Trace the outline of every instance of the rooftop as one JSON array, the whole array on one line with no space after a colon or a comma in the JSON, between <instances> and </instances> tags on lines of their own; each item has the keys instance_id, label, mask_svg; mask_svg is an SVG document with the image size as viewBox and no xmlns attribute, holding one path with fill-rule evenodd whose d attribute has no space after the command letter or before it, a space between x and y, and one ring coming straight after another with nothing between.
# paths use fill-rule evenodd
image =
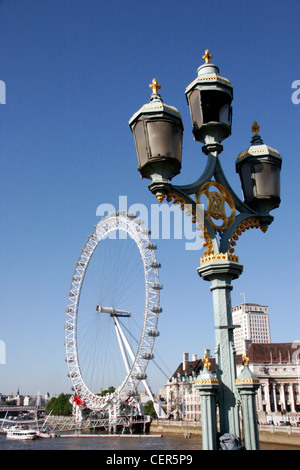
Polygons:
<instances>
[{"instance_id":1,"label":"rooftop","mask_svg":"<svg viewBox=\"0 0 300 470\"><path fill-rule=\"evenodd\" d=\"M284 362L288 363L292 362L292 357L296 350L293 346L293 343L252 343L249 348L247 354L250 363L271 363L269 362L280 363ZM237 355L237 364L240 364L242 359L242 355Z\"/></svg>"},{"instance_id":2,"label":"rooftop","mask_svg":"<svg viewBox=\"0 0 300 470\"><path fill-rule=\"evenodd\" d=\"M196 360L192 361L188 361L187 360L185 370L183 367L183 362L181 362L179 366L177 368L172 376L172 377L176 378L178 374L178 373L183 376L186 374L187 376L191 376L193 371L196 377L203 369L203 363L202 359L198 359ZM215 358L209 357L209 361L211 365L211 372L214 373L216 372Z\"/></svg>"}]
</instances>

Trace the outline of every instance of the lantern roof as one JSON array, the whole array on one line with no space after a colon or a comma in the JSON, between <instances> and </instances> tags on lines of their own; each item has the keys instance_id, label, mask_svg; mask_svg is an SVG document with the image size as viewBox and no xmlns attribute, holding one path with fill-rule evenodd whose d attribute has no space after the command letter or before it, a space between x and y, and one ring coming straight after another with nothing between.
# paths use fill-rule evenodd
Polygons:
<instances>
[{"instance_id":1,"label":"lantern roof","mask_svg":"<svg viewBox=\"0 0 300 470\"><path fill-rule=\"evenodd\" d=\"M251 140L251 146L246 149L239 154L236 160L236 163L239 163L245 159L251 156L255 157L272 156L277 159L281 161L282 159L279 152L277 150L270 147L265 144L264 143L260 135L258 135L260 128L256 121L253 124L251 129L254 135Z\"/></svg>"},{"instance_id":2,"label":"lantern roof","mask_svg":"<svg viewBox=\"0 0 300 470\"><path fill-rule=\"evenodd\" d=\"M237 378L236 380L236 384L241 386L247 384L245 385L254 384L259 384L260 382L256 375L250 370L249 365L249 359L246 353L243 357L242 363L244 367L240 374Z\"/></svg>"},{"instance_id":3,"label":"lantern roof","mask_svg":"<svg viewBox=\"0 0 300 470\"><path fill-rule=\"evenodd\" d=\"M210 86L213 85L224 85L230 88L232 94L232 85L229 80L219 75L219 69L217 65L210 63L210 59L213 57L210 53L208 48L202 58L205 60L205 63L200 66L197 70L197 77L191 84L187 86L185 93L187 94L190 91L197 85L205 86L206 85Z\"/></svg>"},{"instance_id":4,"label":"lantern roof","mask_svg":"<svg viewBox=\"0 0 300 470\"><path fill-rule=\"evenodd\" d=\"M147 115L162 113L168 114L176 117L181 120L181 116L178 110L174 106L166 105L163 101L158 91L162 87L158 83L157 79L155 77L149 86L152 90L152 93L149 102L145 104L131 117L129 121L129 126L139 117L144 114Z\"/></svg>"},{"instance_id":5,"label":"lantern roof","mask_svg":"<svg viewBox=\"0 0 300 470\"><path fill-rule=\"evenodd\" d=\"M203 365L203 369L200 373L198 377L196 378L195 383L196 388L200 386L200 387L204 385L212 385L216 386L218 384L218 380L215 374L212 373L210 369L211 365L208 358L206 354L205 354L202 360Z\"/></svg>"}]
</instances>

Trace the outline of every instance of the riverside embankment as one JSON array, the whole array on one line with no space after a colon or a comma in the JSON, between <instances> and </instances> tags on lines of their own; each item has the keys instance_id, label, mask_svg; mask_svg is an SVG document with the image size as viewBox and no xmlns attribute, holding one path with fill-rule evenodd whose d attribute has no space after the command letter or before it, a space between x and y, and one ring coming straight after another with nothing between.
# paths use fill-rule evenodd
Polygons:
<instances>
[{"instance_id":1,"label":"riverside embankment","mask_svg":"<svg viewBox=\"0 0 300 470\"><path fill-rule=\"evenodd\" d=\"M261 443L269 443L299 447L300 451L300 427L287 426L259 425L259 438ZM179 421L153 420L151 424L150 432L156 434L172 434L189 438L197 435L202 436L202 429L198 422L186 421Z\"/></svg>"}]
</instances>

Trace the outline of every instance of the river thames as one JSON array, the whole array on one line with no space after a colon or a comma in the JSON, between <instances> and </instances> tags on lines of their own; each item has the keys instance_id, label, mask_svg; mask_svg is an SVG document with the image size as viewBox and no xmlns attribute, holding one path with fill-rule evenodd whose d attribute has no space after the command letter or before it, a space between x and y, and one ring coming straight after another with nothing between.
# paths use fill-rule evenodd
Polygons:
<instances>
[{"instance_id":1,"label":"river thames","mask_svg":"<svg viewBox=\"0 0 300 470\"><path fill-rule=\"evenodd\" d=\"M89 436L59 437L48 439L37 439L30 441L12 441L7 439L5 435L0 435L0 450L9 450L13 451L18 450L40 450L72 450L96 450L109 451L117 455L119 451L132 451L132 456L136 452L147 452L148 454L152 451L156 453L168 451L182 453L191 451L198 451L202 449L201 439L197 436L193 436L189 439L179 436L170 435L133 437L126 436L122 437L118 436L99 436L93 435ZM261 443L261 450L300 450L300 446L286 445L275 443Z\"/></svg>"}]
</instances>

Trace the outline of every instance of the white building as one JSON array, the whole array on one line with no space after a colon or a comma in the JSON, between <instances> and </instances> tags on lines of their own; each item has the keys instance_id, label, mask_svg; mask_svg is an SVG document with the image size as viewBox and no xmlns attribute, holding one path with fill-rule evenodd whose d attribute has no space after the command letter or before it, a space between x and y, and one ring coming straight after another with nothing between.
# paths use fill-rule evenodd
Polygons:
<instances>
[{"instance_id":1,"label":"white building","mask_svg":"<svg viewBox=\"0 0 300 470\"><path fill-rule=\"evenodd\" d=\"M237 355L238 354L244 354L252 343L271 343L269 316L268 307L257 304L247 303L243 303L232 308L232 320L234 325L240 326L234 329L234 342Z\"/></svg>"},{"instance_id":2,"label":"white building","mask_svg":"<svg viewBox=\"0 0 300 470\"><path fill-rule=\"evenodd\" d=\"M260 381L260 387L257 392L256 400L258 419L260 423L272 422L278 424L287 422L295 425L300 422L300 348L298 343L252 343L247 352L249 359L249 367ZM201 404L199 391L195 389L195 379L203 368L203 361L193 354L191 362L188 353L183 353L183 359L166 385L167 416L177 420L201 421ZM243 368L242 361L242 355L237 355L236 359L237 365L237 376ZM205 350L211 364L211 369L214 373L216 369L215 359L211 357L209 350Z\"/></svg>"},{"instance_id":3,"label":"white building","mask_svg":"<svg viewBox=\"0 0 300 470\"><path fill-rule=\"evenodd\" d=\"M189 359L189 353L184 352L183 355L183 360L178 367L172 376L165 385L166 390L167 412L167 416L176 420L201 421L201 401L199 391L195 389L194 385L196 379L203 367L202 359L197 359L197 355L193 354L191 362ZM210 350L206 348L205 353L210 360L213 373L215 370L215 362L214 358L211 358Z\"/></svg>"},{"instance_id":4,"label":"white building","mask_svg":"<svg viewBox=\"0 0 300 470\"><path fill-rule=\"evenodd\" d=\"M284 422L288 422L292 424L300 423L300 349L296 349L297 345L293 343L282 343L258 344L252 343L247 353L249 360L249 367L260 381L260 387L257 393L257 408L259 421L263 423L273 421L275 425ZM241 357L237 357L237 373L239 374L242 368Z\"/></svg>"}]
</instances>

